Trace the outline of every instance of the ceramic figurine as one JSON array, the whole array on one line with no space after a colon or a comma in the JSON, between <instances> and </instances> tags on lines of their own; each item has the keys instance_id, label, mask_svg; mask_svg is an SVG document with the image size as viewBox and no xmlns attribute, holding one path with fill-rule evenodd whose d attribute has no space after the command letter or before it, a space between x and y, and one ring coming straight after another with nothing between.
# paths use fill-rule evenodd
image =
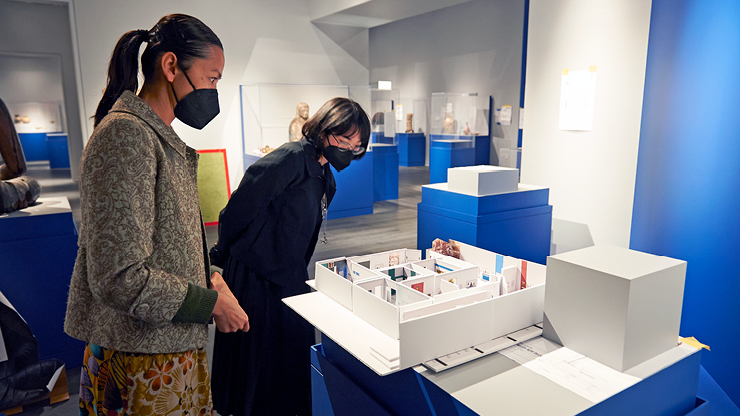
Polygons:
<instances>
[{"instance_id":1,"label":"ceramic figurine","mask_svg":"<svg viewBox=\"0 0 740 416\"><path fill-rule=\"evenodd\" d=\"M302 102L297 105L296 110L296 116L291 122L289 126L289 141L299 141L303 137L302 130L303 126L308 118L309 112L309 107L307 103Z\"/></svg>"}]
</instances>

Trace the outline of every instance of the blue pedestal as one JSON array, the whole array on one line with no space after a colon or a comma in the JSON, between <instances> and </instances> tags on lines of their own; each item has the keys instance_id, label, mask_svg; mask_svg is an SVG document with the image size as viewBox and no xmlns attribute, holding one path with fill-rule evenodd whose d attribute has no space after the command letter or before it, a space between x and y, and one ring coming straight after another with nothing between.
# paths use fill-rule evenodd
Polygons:
<instances>
[{"instance_id":1,"label":"blue pedestal","mask_svg":"<svg viewBox=\"0 0 740 416\"><path fill-rule=\"evenodd\" d=\"M54 133L46 135L46 142L49 158L50 169L56 169L63 168L70 169L70 162L68 148L68 135L61 133Z\"/></svg>"},{"instance_id":2,"label":"blue pedestal","mask_svg":"<svg viewBox=\"0 0 740 416\"><path fill-rule=\"evenodd\" d=\"M336 193L329 207L327 215L327 219L334 219L369 214L373 214L373 189L374 153L371 151L366 153L362 159L352 161L350 166L340 172L336 172L332 166L336 182L337 188Z\"/></svg>"},{"instance_id":3,"label":"blue pedestal","mask_svg":"<svg viewBox=\"0 0 740 416\"><path fill-rule=\"evenodd\" d=\"M380 132L371 132L371 143L388 144L394 144L394 137L389 137L384 135L384 133Z\"/></svg>"},{"instance_id":4,"label":"blue pedestal","mask_svg":"<svg viewBox=\"0 0 740 416\"><path fill-rule=\"evenodd\" d=\"M430 169L430 183L436 183L447 182L447 169L452 167L471 166L475 164L475 149L472 141L462 140L449 140L444 138L454 136L434 135L430 135L431 140L429 165Z\"/></svg>"},{"instance_id":5,"label":"blue pedestal","mask_svg":"<svg viewBox=\"0 0 740 416\"><path fill-rule=\"evenodd\" d=\"M49 154L46 141L47 133L19 133L18 135L27 161L42 161L49 160Z\"/></svg>"},{"instance_id":6,"label":"blue pedestal","mask_svg":"<svg viewBox=\"0 0 740 416\"><path fill-rule=\"evenodd\" d=\"M490 164L490 154L491 142L489 136L475 136L475 160L474 165L486 165Z\"/></svg>"},{"instance_id":7,"label":"blue pedestal","mask_svg":"<svg viewBox=\"0 0 740 416\"><path fill-rule=\"evenodd\" d=\"M80 367L83 359L84 343L70 337L62 331L66 308L68 289L77 253L77 233L69 203L65 197L39 198L36 206L0 216L0 262L3 276L0 280L0 289L28 324L37 339L40 359L58 358L72 368Z\"/></svg>"},{"instance_id":8,"label":"blue pedestal","mask_svg":"<svg viewBox=\"0 0 740 416\"><path fill-rule=\"evenodd\" d=\"M399 161L399 165L404 166L424 166L425 164L426 136L422 133L396 133L396 139L398 147Z\"/></svg>"},{"instance_id":9,"label":"blue pedestal","mask_svg":"<svg viewBox=\"0 0 740 416\"><path fill-rule=\"evenodd\" d=\"M451 395L470 384L491 382L496 377L495 371L466 374L464 367L450 371L442 388L412 368L381 377L334 343L331 339L324 337L324 343L311 348L313 416L371 415L430 416L434 415L459 416L473 416L478 414ZM696 353L685 358L650 376L638 383L577 414L581 416L647 415L707 415L708 403L696 397L700 354ZM503 404L496 400L507 400L504 392L490 391L491 402L489 412ZM533 400L545 400L538 396L537 386L531 386ZM489 356L480 360L494 361L498 358Z\"/></svg>"},{"instance_id":10,"label":"blue pedestal","mask_svg":"<svg viewBox=\"0 0 740 416\"><path fill-rule=\"evenodd\" d=\"M372 147L374 169L373 170L373 201L380 201L398 199L399 171L399 158L398 147L394 145L384 145L380 144Z\"/></svg>"},{"instance_id":11,"label":"blue pedestal","mask_svg":"<svg viewBox=\"0 0 740 416\"><path fill-rule=\"evenodd\" d=\"M548 203L549 188L535 188L515 192L483 196L475 196L448 191L446 184L426 185L422 187L422 202L418 204L417 231L417 249L423 250L430 248L433 240L439 238L446 241L452 239L498 253L539 263L545 264L550 251L552 208Z\"/></svg>"}]
</instances>

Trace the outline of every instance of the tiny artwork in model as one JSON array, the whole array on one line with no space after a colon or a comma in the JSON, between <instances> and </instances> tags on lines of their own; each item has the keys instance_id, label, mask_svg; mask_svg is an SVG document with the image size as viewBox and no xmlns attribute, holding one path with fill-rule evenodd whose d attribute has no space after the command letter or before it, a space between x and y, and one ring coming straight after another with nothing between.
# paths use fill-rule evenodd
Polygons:
<instances>
[{"instance_id":1,"label":"tiny artwork in model","mask_svg":"<svg viewBox=\"0 0 740 416\"><path fill-rule=\"evenodd\" d=\"M452 257L460 259L460 243L456 241L451 239L447 242L438 238L432 242L432 251L443 255Z\"/></svg>"},{"instance_id":2,"label":"tiny artwork in model","mask_svg":"<svg viewBox=\"0 0 740 416\"><path fill-rule=\"evenodd\" d=\"M296 116L291 122L289 126L289 141L299 141L303 137L302 130L303 126L308 118L309 112L309 107L307 103L301 101L296 107Z\"/></svg>"},{"instance_id":3,"label":"tiny artwork in model","mask_svg":"<svg viewBox=\"0 0 740 416\"><path fill-rule=\"evenodd\" d=\"M14 126L14 122L4 102L0 98L0 154L4 162L0 167L0 213L8 213L31 206L39 197L41 190L40 186L35 179L22 175L26 172L26 163L20 140Z\"/></svg>"},{"instance_id":4,"label":"tiny artwork in model","mask_svg":"<svg viewBox=\"0 0 740 416\"><path fill-rule=\"evenodd\" d=\"M443 122L443 133L446 134L455 134L455 121L452 117L450 113L447 113L447 114Z\"/></svg>"},{"instance_id":5,"label":"tiny artwork in model","mask_svg":"<svg viewBox=\"0 0 740 416\"><path fill-rule=\"evenodd\" d=\"M412 121L413 119L413 113L407 113L406 116L406 128L405 133L413 133Z\"/></svg>"}]
</instances>

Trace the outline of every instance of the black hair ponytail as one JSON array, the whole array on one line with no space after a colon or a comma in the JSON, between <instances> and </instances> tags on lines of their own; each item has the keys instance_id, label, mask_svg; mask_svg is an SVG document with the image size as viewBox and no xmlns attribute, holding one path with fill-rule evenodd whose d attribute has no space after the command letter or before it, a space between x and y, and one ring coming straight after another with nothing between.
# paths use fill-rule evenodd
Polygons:
<instances>
[{"instance_id":1,"label":"black hair ponytail","mask_svg":"<svg viewBox=\"0 0 740 416\"><path fill-rule=\"evenodd\" d=\"M138 86L138 60L139 50L143 42L149 43L141 56L142 71L146 82L152 81L156 72L157 62L165 52L173 52L176 56L181 67L186 70L190 68L193 60L207 58L210 53L210 46L223 47L219 39L211 29L198 19L184 14L171 14L161 18L150 31L142 30L136 30L125 33L119 40L115 47L109 64L107 85L102 98L98 105L94 118L94 125L97 126L110 110L115 102L125 90L136 93Z\"/></svg>"},{"instance_id":2,"label":"black hair ponytail","mask_svg":"<svg viewBox=\"0 0 740 416\"><path fill-rule=\"evenodd\" d=\"M120 95L126 90L136 92L138 85L138 56L140 47L149 37L148 32L140 30L134 30L126 33L119 39L113 51L108 69L108 74L107 85L104 91L103 96L96 109L94 126L96 126L108 112Z\"/></svg>"}]
</instances>

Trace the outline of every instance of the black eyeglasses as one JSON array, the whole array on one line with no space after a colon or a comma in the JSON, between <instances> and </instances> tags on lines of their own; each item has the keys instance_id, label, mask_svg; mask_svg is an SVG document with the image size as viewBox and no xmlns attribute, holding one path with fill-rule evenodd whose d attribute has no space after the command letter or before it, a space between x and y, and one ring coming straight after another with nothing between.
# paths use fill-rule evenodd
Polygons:
<instances>
[{"instance_id":1,"label":"black eyeglasses","mask_svg":"<svg viewBox=\"0 0 740 416\"><path fill-rule=\"evenodd\" d=\"M341 152L350 152L354 155L359 155L365 152L365 148L361 146L355 147L353 148L349 142L345 141L340 141L333 133L331 135L337 143L337 146Z\"/></svg>"}]
</instances>

